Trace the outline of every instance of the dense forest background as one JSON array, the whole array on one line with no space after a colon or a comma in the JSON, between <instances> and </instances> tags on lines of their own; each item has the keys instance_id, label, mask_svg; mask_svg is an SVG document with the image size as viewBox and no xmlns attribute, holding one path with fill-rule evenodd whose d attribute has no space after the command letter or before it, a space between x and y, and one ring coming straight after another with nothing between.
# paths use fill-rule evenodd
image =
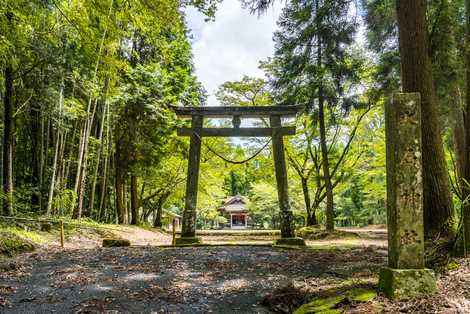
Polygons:
<instances>
[{"instance_id":1,"label":"dense forest background","mask_svg":"<svg viewBox=\"0 0 470 314\"><path fill-rule=\"evenodd\" d=\"M185 7L195 6L210 19L214 17L217 1L33 0L1 0L0 5L0 98L2 105L2 215L51 216L92 219L100 222L163 225L167 212L181 213L184 203L188 140L176 136L176 127L182 124L170 109L170 105L203 106L207 95L194 73L189 32L185 19ZM286 3L278 22L279 30L274 34L275 55L259 64L266 74L264 79L247 76L221 85L216 95L221 105L240 106L298 105L305 109L295 122L299 134L286 140L291 202L298 225L326 224L327 228L386 223L384 105L396 91L423 91L425 203L429 209L425 214L428 236L443 231L456 232L469 193L466 178L470 178L470 167L466 161L469 150L470 134L465 112L469 102L469 21L464 0L439 0L426 7L426 1L418 1L426 57L413 69L406 64L407 48L412 49L406 38L399 12L406 12L407 6L391 0L335 1L311 0L293 0ZM202 152L198 210L198 226L205 229L225 221L216 209L228 196L240 194L248 199L252 218L260 228L277 228L279 223L276 187L271 153L269 148L244 165L233 165L218 158L211 149L229 159L242 160L253 154L264 144L263 140L235 141L205 138ZM427 77L426 83L414 89L405 74L411 72ZM247 8L261 13L270 2L244 2ZM207 121L213 124L229 123L224 121Z\"/></svg>"}]
</instances>

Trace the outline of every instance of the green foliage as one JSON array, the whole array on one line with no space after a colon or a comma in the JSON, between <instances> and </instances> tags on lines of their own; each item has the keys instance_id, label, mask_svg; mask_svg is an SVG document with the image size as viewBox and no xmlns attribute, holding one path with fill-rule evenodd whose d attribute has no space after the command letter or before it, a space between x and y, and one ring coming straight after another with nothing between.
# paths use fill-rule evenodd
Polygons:
<instances>
[{"instance_id":1,"label":"green foliage","mask_svg":"<svg viewBox=\"0 0 470 314\"><path fill-rule=\"evenodd\" d=\"M267 229L275 229L279 228L279 206L277 196L277 192L276 188L272 185L268 184L264 182L260 182L253 186L253 194L248 205L249 210L249 214L252 219L257 226Z\"/></svg>"},{"instance_id":2,"label":"green foliage","mask_svg":"<svg viewBox=\"0 0 470 314\"><path fill-rule=\"evenodd\" d=\"M176 123L168 105L198 105L205 100L205 92L195 76L191 50L183 9L192 5L210 18L214 16L218 1L179 1L168 0L127 2L118 0L64 0L49 2L35 1L0 1L0 83L4 83L4 67L12 66L14 73L14 107L15 140L13 169L14 179L14 205L19 213L34 212L42 215L50 205L52 214L72 215L80 202L84 215L114 222L115 213L113 184L115 164L120 164L124 178L133 173L151 181L146 174L158 172L176 146L181 151L186 148L184 141L174 139ZM157 199L166 201L178 192L167 194L167 190L159 194ZM143 199L148 198L155 190L142 188ZM172 187L176 188L181 182L176 178ZM155 189L166 185L160 181Z\"/></svg>"},{"instance_id":3,"label":"green foliage","mask_svg":"<svg viewBox=\"0 0 470 314\"><path fill-rule=\"evenodd\" d=\"M244 76L241 81L226 82L220 86L216 94L217 99L221 105L228 106L264 106L271 105L274 101L271 94L268 89L268 85L263 79Z\"/></svg>"},{"instance_id":4,"label":"green foliage","mask_svg":"<svg viewBox=\"0 0 470 314\"><path fill-rule=\"evenodd\" d=\"M278 23L280 30L275 33L276 50L274 59L267 69L272 76L278 102L292 105L297 104L306 106L309 111L313 110L315 102L321 89L328 104L332 107L338 105L345 110L358 105L356 88L360 78L361 70L364 66L363 55L353 47L354 36L358 26L357 22L349 13L350 7L354 2L347 0L328 2L313 0L307 2L297 1L292 1L285 7Z\"/></svg>"},{"instance_id":5,"label":"green foliage","mask_svg":"<svg viewBox=\"0 0 470 314\"><path fill-rule=\"evenodd\" d=\"M22 233L12 229L11 231L7 230L0 232L0 256L3 255L11 257L19 253L28 252L34 251L35 247L31 241L25 238L20 236Z\"/></svg>"}]
</instances>

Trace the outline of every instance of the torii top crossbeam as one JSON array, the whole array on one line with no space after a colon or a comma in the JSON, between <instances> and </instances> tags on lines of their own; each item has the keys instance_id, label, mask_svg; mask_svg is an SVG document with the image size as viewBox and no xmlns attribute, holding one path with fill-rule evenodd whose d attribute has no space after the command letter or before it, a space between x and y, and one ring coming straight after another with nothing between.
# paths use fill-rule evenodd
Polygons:
<instances>
[{"instance_id":1,"label":"torii top crossbeam","mask_svg":"<svg viewBox=\"0 0 470 314\"><path fill-rule=\"evenodd\" d=\"M258 118L272 116L291 117L295 117L300 108L299 106L223 106L212 106L190 107L175 107L177 106L171 108L179 117L188 118L197 115L210 118L224 118L238 116L245 118Z\"/></svg>"},{"instance_id":2,"label":"torii top crossbeam","mask_svg":"<svg viewBox=\"0 0 470 314\"><path fill-rule=\"evenodd\" d=\"M295 117L300 108L297 106L204 106L201 107L171 107L177 116L183 118L192 118L192 124L191 128L178 128L176 133L180 136L190 136L196 132L198 136L209 137L272 137L274 129L280 136L295 135L295 127L282 127L281 122L281 118ZM233 128L206 128L202 127L202 120L205 118L232 118ZM241 118L269 118L270 122L270 127L240 128Z\"/></svg>"}]
</instances>

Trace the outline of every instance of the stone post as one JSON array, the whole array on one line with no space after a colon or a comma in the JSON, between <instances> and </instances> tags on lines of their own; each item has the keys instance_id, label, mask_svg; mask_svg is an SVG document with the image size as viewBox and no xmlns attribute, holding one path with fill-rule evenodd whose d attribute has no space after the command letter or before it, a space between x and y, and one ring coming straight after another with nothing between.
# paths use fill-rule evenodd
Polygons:
<instances>
[{"instance_id":1,"label":"stone post","mask_svg":"<svg viewBox=\"0 0 470 314\"><path fill-rule=\"evenodd\" d=\"M186 186L185 207L183 212L183 216L181 238L177 238L175 242L176 245L183 245L188 244L201 243L200 239L196 237L196 219L198 183L201 147L201 139L197 132L202 128L203 122L203 117L199 115L192 115L192 128L193 132L190 137L190 145L187 176Z\"/></svg>"},{"instance_id":2,"label":"stone post","mask_svg":"<svg viewBox=\"0 0 470 314\"><path fill-rule=\"evenodd\" d=\"M288 192L288 184L284 148L283 137L280 132L281 124L281 120L280 116L272 115L274 116L270 116L270 126L273 128L272 135L273 155L277 186L278 198L280 209L281 239L276 240L275 245L299 245L304 246L305 244L304 239L295 237L295 229L293 213L290 207Z\"/></svg>"},{"instance_id":3,"label":"stone post","mask_svg":"<svg viewBox=\"0 0 470 314\"><path fill-rule=\"evenodd\" d=\"M411 297L421 294L434 292L436 288L434 275L431 270L424 268L424 235L423 202L421 132L421 101L419 93L395 94L392 101L385 106L386 129L387 196L388 255L388 267L381 269L379 287L389 298L398 299Z\"/></svg>"}]
</instances>

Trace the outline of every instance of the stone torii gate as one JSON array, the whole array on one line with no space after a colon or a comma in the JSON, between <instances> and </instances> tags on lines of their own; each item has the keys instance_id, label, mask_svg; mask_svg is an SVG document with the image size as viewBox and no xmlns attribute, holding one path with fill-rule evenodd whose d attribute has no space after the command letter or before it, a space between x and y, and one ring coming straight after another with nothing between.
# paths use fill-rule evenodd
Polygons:
<instances>
[{"instance_id":1,"label":"stone torii gate","mask_svg":"<svg viewBox=\"0 0 470 314\"><path fill-rule=\"evenodd\" d=\"M289 204L287 176L283 137L295 134L295 127L284 127L281 122L281 118L295 117L300 108L296 106L269 106L265 107L255 106L240 107L228 106L208 106L204 107L171 107L179 118L191 118L191 128L178 128L177 132L178 136L190 136L190 143L186 189L185 205L183 217L181 237L176 240L176 244L182 245L187 244L201 243L200 239L196 237L196 222L197 198L201 147L202 137L271 137L280 211L281 229L281 239L276 240L275 244L286 245L305 245L304 239L295 237L295 230L293 214ZM203 118L231 118L233 128L203 128ZM242 118L269 118L270 127L258 128L240 128Z\"/></svg>"}]
</instances>

